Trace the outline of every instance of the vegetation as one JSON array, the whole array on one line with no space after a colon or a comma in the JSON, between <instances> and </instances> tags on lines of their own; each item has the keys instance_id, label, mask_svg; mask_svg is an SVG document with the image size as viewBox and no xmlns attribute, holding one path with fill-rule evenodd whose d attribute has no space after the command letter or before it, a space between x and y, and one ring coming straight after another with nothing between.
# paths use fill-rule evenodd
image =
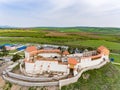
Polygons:
<instances>
[{"instance_id":1,"label":"vegetation","mask_svg":"<svg viewBox=\"0 0 120 90\"><path fill-rule=\"evenodd\" d=\"M67 45L71 47L71 50L73 50L77 47L79 49L83 50L87 48L89 50L95 49L99 46L103 45L107 47L114 53L120 53L120 28L107 28L89 27L65 27L61 28L51 27L39 27L35 28L30 28L24 29L26 28L20 29L0 29L0 44L8 43L12 43L14 44L19 43L23 44L24 43L33 43L48 44ZM115 66L110 63L101 68L96 70L91 70L84 73L82 74L89 74L89 78L87 79L83 79L83 77L79 77L81 78L76 83L66 86L62 87L62 90L119 90L120 86L120 66ZM114 58L114 61L120 63L120 55L114 54L110 54L110 58ZM35 87L30 87L29 90L35 90ZM14 69L19 68L19 64L18 66ZM3 89L6 90L8 89ZM15 57L16 59L16 56Z\"/></svg>"},{"instance_id":2,"label":"vegetation","mask_svg":"<svg viewBox=\"0 0 120 90\"><path fill-rule=\"evenodd\" d=\"M114 62L120 63L120 54L110 54L110 58L113 58L114 60Z\"/></svg>"},{"instance_id":3,"label":"vegetation","mask_svg":"<svg viewBox=\"0 0 120 90\"><path fill-rule=\"evenodd\" d=\"M9 82L6 82L5 87L4 85L3 90L10 90L12 86L13 85Z\"/></svg>"},{"instance_id":4,"label":"vegetation","mask_svg":"<svg viewBox=\"0 0 120 90\"><path fill-rule=\"evenodd\" d=\"M78 81L79 82L77 82L73 84L71 84L67 86L62 87L62 90L119 90L120 86L119 87L120 81L120 68L119 66L115 66L110 63L101 68L96 70L91 70L84 73L82 74L88 74L90 75L88 79L83 79L83 77L80 77Z\"/></svg>"},{"instance_id":5,"label":"vegetation","mask_svg":"<svg viewBox=\"0 0 120 90\"><path fill-rule=\"evenodd\" d=\"M30 87L29 90L36 90L36 87Z\"/></svg>"},{"instance_id":6,"label":"vegetation","mask_svg":"<svg viewBox=\"0 0 120 90\"><path fill-rule=\"evenodd\" d=\"M38 28L16 29L0 29L0 37L4 37L2 38L0 38L0 44L9 43L32 43L49 44L67 45L69 45L68 46L81 48L83 49L88 48L92 48L94 49L101 45L103 45L107 47L112 51L110 52L120 53L120 36L119 38L120 33L120 29L118 28L101 28L95 27L73 27L63 28L45 27L39 28L38 26Z\"/></svg>"},{"instance_id":7,"label":"vegetation","mask_svg":"<svg viewBox=\"0 0 120 90\"><path fill-rule=\"evenodd\" d=\"M21 56L17 54L16 54L14 55L13 56L12 61L15 62L21 58Z\"/></svg>"},{"instance_id":8,"label":"vegetation","mask_svg":"<svg viewBox=\"0 0 120 90\"><path fill-rule=\"evenodd\" d=\"M27 90L49 90L44 87L31 87Z\"/></svg>"},{"instance_id":9,"label":"vegetation","mask_svg":"<svg viewBox=\"0 0 120 90\"><path fill-rule=\"evenodd\" d=\"M20 67L20 64L16 65L13 69L12 72L18 71Z\"/></svg>"},{"instance_id":10,"label":"vegetation","mask_svg":"<svg viewBox=\"0 0 120 90\"><path fill-rule=\"evenodd\" d=\"M6 56L10 53L9 52L7 49L6 51L6 49L3 45L0 52L0 56L3 56L1 57Z\"/></svg>"}]
</instances>

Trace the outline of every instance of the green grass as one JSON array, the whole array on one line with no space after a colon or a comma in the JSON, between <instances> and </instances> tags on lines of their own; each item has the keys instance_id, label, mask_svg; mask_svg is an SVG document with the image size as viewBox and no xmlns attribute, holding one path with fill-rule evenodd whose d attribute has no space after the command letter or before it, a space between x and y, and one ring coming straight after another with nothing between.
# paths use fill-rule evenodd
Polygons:
<instances>
[{"instance_id":1,"label":"green grass","mask_svg":"<svg viewBox=\"0 0 120 90\"><path fill-rule=\"evenodd\" d=\"M111 28L107 27L109 28L104 27L100 28L101 27L60 27L62 28L58 27L39 27L37 28L32 28L35 30L49 30L54 31L67 32L91 32L97 34L103 34L116 35L120 35L120 28Z\"/></svg>"},{"instance_id":2,"label":"green grass","mask_svg":"<svg viewBox=\"0 0 120 90\"><path fill-rule=\"evenodd\" d=\"M39 37L43 37L45 33L45 32L34 30L11 30L8 29L4 30L0 30L0 36L9 37L34 37L38 38Z\"/></svg>"},{"instance_id":3,"label":"green grass","mask_svg":"<svg viewBox=\"0 0 120 90\"><path fill-rule=\"evenodd\" d=\"M37 90L36 87L31 87L27 90Z\"/></svg>"},{"instance_id":4,"label":"green grass","mask_svg":"<svg viewBox=\"0 0 120 90\"><path fill-rule=\"evenodd\" d=\"M103 30L106 30L103 28L87 28L83 27L85 28L40 28L22 29L11 29L13 30L8 29L0 30L0 36L6 38L0 38L0 44L9 43L17 44L18 43L24 44L27 43L32 43L49 44L66 45L74 47L81 47L85 49L86 48L90 47L95 49L96 48L102 45L106 46L108 48L113 52L115 52L119 53L120 49L120 37L118 36L114 33L111 35L110 33L118 31L119 34L120 30L115 29L115 31L110 28L110 29L112 32L109 31L108 33L108 27L106 31ZM49 33L53 32L57 34L61 33L62 29L64 32L62 36L57 35L53 35ZM109 34L103 34L103 31L105 32Z\"/></svg>"},{"instance_id":5,"label":"green grass","mask_svg":"<svg viewBox=\"0 0 120 90\"><path fill-rule=\"evenodd\" d=\"M114 58L114 62L120 63L120 54L118 55L114 54L110 54L110 58Z\"/></svg>"},{"instance_id":6,"label":"green grass","mask_svg":"<svg viewBox=\"0 0 120 90\"><path fill-rule=\"evenodd\" d=\"M79 44L86 46L88 46L95 47L95 48L100 46L103 45L110 49L115 50L120 50L120 43L113 42L102 40L84 40L86 41L81 41Z\"/></svg>"},{"instance_id":7,"label":"green grass","mask_svg":"<svg viewBox=\"0 0 120 90\"><path fill-rule=\"evenodd\" d=\"M88 71L82 74L89 74L90 76L87 80L82 78L82 77L79 78L78 82L77 82L73 84L72 84L62 87L62 90L119 90L120 86L120 67L118 66L113 65L110 63L108 64L103 67L99 69L93 70Z\"/></svg>"},{"instance_id":8,"label":"green grass","mask_svg":"<svg viewBox=\"0 0 120 90\"><path fill-rule=\"evenodd\" d=\"M8 82L6 82L5 87L4 85L3 90L10 90L12 86L12 83Z\"/></svg>"},{"instance_id":9,"label":"green grass","mask_svg":"<svg viewBox=\"0 0 120 90\"><path fill-rule=\"evenodd\" d=\"M10 50L9 53L14 53L18 51L19 50Z\"/></svg>"},{"instance_id":10,"label":"green grass","mask_svg":"<svg viewBox=\"0 0 120 90\"><path fill-rule=\"evenodd\" d=\"M96 48L102 45L108 48L113 52L120 53L120 43L107 41L105 40L79 40L81 41L77 40L79 41L71 41L73 42L69 41L71 42L66 42L65 44L70 45L74 45L78 46L76 45L80 46L84 46L89 47Z\"/></svg>"},{"instance_id":11,"label":"green grass","mask_svg":"<svg viewBox=\"0 0 120 90\"><path fill-rule=\"evenodd\" d=\"M16 71L20 69L20 64L17 65L13 68L12 72Z\"/></svg>"}]
</instances>

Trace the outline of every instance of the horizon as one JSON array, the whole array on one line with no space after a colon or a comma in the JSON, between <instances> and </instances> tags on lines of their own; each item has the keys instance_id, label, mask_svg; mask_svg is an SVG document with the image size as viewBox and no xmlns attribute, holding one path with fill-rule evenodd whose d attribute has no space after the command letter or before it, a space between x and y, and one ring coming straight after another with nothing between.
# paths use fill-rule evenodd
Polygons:
<instances>
[{"instance_id":1,"label":"horizon","mask_svg":"<svg viewBox=\"0 0 120 90\"><path fill-rule=\"evenodd\" d=\"M83 28L81 27L86 28L120 28L120 27L113 27L99 26L100 27L96 26L34 26L22 27L24 26L19 27L6 25L0 25L1 30L3 28L4 29L5 28L9 28L7 29L12 28Z\"/></svg>"},{"instance_id":2,"label":"horizon","mask_svg":"<svg viewBox=\"0 0 120 90\"><path fill-rule=\"evenodd\" d=\"M74 27L78 26L97 27L114 27L119 28L120 26L120 20L119 18L120 14L119 9L120 11L120 1L116 0L95 0L97 1L91 0L50 0L31 0L27 1L23 0L0 0L0 23L1 26L7 26L5 25L16 27Z\"/></svg>"}]
</instances>

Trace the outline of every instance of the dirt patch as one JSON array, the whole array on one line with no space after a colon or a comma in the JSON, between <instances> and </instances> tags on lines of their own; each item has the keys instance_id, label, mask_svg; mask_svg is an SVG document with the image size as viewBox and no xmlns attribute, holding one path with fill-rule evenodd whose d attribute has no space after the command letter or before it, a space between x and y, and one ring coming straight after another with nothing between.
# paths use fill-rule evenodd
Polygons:
<instances>
[{"instance_id":1,"label":"dirt patch","mask_svg":"<svg viewBox=\"0 0 120 90\"><path fill-rule=\"evenodd\" d=\"M69 35L76 36L74 35L80 36L93 38L100 38L102 37L95 34L88 32L74 32L70 33L72 32L66 34Z\"/></svg>"},{"instance_id":2,"label":"dirt patch","mask_svg":"<svg viewBox=\"0 0 120 90\"><path fill-rule=\"evenodd\" d=\"M13 84L15 85L12 85L11 90L20 90L21 86L17 85Z\"/></svg>"},{"instance_id":3,"label":"dirt patch","mask_svg":"<svg viewBox=\"0 0 120 90\"><path fill-rule=\"evenodd\" d=\"M45 31L48 33L44 35L47 36L54 36L52 37L56 36L61 37L68 36L66 33L54 31Z\"/></svg>"},{"instance_id":4,"label":"dirt patch","mask_svg":"<svg viewBox=\"0 0 120 90\"><path fill-rule=\"evenodd\" d=\"M59 90L58 86L49 86L51 87L46 87L46 90Z\"/></svg>"}]
</instances>

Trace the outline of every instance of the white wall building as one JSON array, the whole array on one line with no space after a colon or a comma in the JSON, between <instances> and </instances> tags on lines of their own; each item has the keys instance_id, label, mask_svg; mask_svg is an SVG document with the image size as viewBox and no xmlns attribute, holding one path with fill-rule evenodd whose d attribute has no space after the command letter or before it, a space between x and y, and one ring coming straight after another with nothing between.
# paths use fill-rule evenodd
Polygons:
<instances>
[{"instance_id":1,"label":"white wall building","mask_svg":"<svg viewBox=\"0 0 120 90\"><path fill-rule=\"evenodd\" d=\"M109 58L109 51L106 47L102 46L101 46L96 50L96 54L93 50L93 52L89 52L85 53L85 57L82 53L67 55L70 53L66 52L66 54L64 51L64 55L62 54L60 50L56 49L44 50L46 49L37 50L36 47L32 46L28 47L25 51L25 70L27 73L34 74L42 74L44 72L60 72L64 73L69 74L72 72L74 76L78 74L78 69L82 68L96 65L100 64L103 60L108 60ZM61 60L56 59L54 58L61 58ZM33 57L32 59L30 58ZM40 58L37 58L38 57Z\"/></svg>"}]
</instances>

